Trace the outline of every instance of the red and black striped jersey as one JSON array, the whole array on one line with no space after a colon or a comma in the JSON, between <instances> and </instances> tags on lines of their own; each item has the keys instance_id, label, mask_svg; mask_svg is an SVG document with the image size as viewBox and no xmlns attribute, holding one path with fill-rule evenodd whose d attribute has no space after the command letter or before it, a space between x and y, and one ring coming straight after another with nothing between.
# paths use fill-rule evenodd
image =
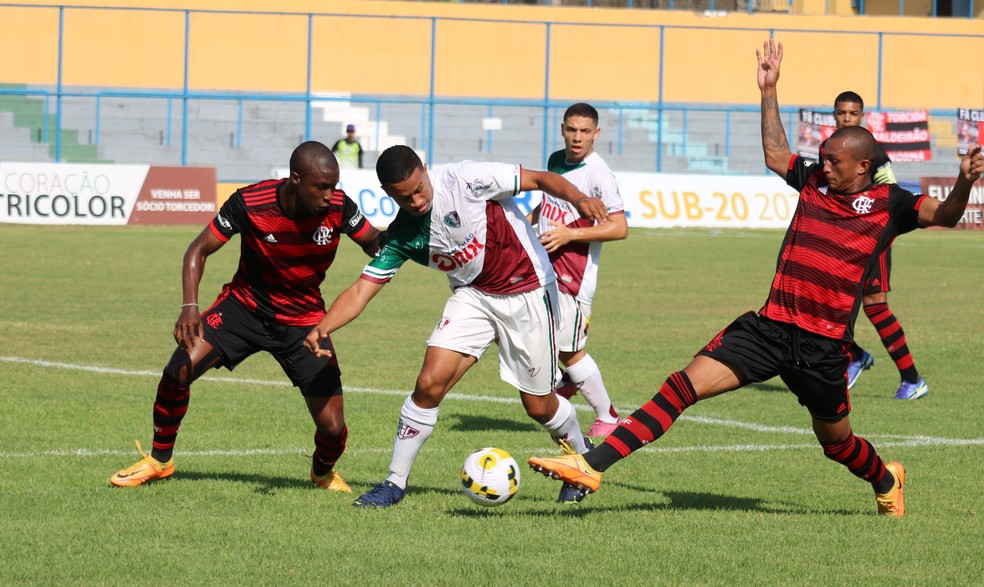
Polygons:
<instances>
[{"instance_id":1,"label":"red and black striped jersey","mask_svg":"<svg viewBox=\"0 0 984 587\"><path fill-rule=\"evenodd\" d=\"M786 182L800 192L799 202L783 241L777 261L777 268L769 296L760 313L773 320L793 324L805 330L834 339L852 340L854 323L862 300L864 282L881 252L899 235L918 228L918 210L925 196L913 194L893 184L870 185L858 193L841 194L829 189L820 166L809 166L797 154L790 158Z\"/></svg>"},{"instance_id":2,"label":"red and black striped jersey","mask_svg":"<svg viewBox=\"0 0 984 587\"><path fill-rule=\"evenodd\" d=\"M233 295L247 308L258 316L284 325L312 326L318 323L326 311L320 288L327 270L333 263L342 233L355 240L371 227L356 204L340 190L335 191L327 214L295 219L286 216L278 201L278 189L287 179L265 181L239 189L224 204L209 225L213 234L225 243L236 233L241 234L241 254L238 269L231 282L224 285L222 295Z\"/></svg>"}]
</instances>

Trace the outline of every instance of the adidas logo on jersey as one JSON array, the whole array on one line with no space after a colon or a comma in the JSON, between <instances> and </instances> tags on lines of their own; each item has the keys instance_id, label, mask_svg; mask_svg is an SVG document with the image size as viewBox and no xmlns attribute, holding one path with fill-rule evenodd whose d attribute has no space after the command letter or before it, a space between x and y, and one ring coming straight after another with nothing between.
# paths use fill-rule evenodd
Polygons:
<instances>
[{"instance_id":1,"label":"adidas logo on jersey","mask_svg":"<svg viewBox=\"0 0 984 587\"><path fill-rule=\"evenodd\" d=\"M274 235L270 233L263 239L267 242L270 243L276 243L278 242Z\"/></svg>"}]
</instances>

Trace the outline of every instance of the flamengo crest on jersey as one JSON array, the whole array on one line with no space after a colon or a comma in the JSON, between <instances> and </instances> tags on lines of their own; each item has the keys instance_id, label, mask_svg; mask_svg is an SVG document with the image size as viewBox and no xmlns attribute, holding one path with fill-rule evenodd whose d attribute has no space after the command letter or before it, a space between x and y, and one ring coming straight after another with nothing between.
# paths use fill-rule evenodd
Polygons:
<instances>
[{"instance_id":1,"label":"flamengo crest on jersey","mask_svg":"<svg viewBox=\"0 0 984 587\"><path fill-rule=\"evenodd\" d=\"M556 280L549 259L513 198L518 193L521 169L518 165L466 162L437 166L428 170L434 193L431 209L421 217L415 217L401 210L389 229L379 255L365 267L362 277L376 283L386 283L407 259L446 272L452 289L468 285L487 293L505 294L529 291Z\"/></svg>"},{"instance_id":2,"label":"flamengo crest on jersey","mask_svg":"<svg viewBox=\"0 0 984 587\"><path fill-rule=\"evenodd\" d=\"M564 149L551 154L548 164L548 170L561 174L587 196L601 199L610 214L624 214L624 206L614 174L598 153L594 151L579 163L571 164L566 162ZM591 243L570 243L549 255L557 276L559 289L586 303L590 303L597 288L598 267L603 242ZM553 228L550 221L573 227L593 226L593 222L582 217L572 204L544 193L536 232L539 236Z\"/></svg>"}]
</instances>

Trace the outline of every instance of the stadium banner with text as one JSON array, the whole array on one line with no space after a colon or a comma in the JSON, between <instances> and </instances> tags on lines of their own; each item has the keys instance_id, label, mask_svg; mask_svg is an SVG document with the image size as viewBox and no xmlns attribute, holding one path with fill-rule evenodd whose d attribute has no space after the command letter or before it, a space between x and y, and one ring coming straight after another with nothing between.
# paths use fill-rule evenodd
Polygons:
<instances>
[{"instance_id":1,"label":"stadium banner with text","mask_svg":"<svg viewBox=\"0 0 984 587\"><path fill-rule=\"evenodd\" d=\"M725 176L615 172L630 227L786 228L798 203L798 193L776 176ZM399 209L380 187L374 171L362 169L342 169L339 186L357 203L368 220L377 227L388 226ZM524 192L515 198L522 212L527 213L540 202L540 192ZM274 177L286 177L286 169L274 169Z\"/></svg>"},{"instance_id":2,"label":"stadium banner with text","mask_svg":"<svg viewBox=\"0 0 984 587\"><path fill-rule=\"evenodd\" d=\"M0 223L35 224L123 225L136 223L171 224L206 224L216 213L216 170L210 167L164 167L137 165L5 162L0 162Z\"/></svg>"},{"instance_id":3,"label":"stadium banner with text","mask_svg":"<svg viewBox=\"0 0 984 587\"><path fill-rule=\"evenodd\" d=\"M900 111L898 112L872 112L866 114L866 126L876 139L885 149L890 159L894 162L905 162L928 161L932 160L932 154L928 121L928 113L924 111Z\"/></svg>"},{"instance_id":4,"label":"stadium banner with text","mask_svg":"<svg viewBox=\"0 0 984 587\"><path fill-rule=\"evenodd\" d=\"M957 123L958 147L958 155L963 156L973 147L979 145L984 147L984 110L975 110L958 108Z\"/></svg>"},{"instance_id":5,"label":"stadium banner with text","mask_svg":"<svg viewBox=\"0 0 984 587\"><path fill-rule=\"evenodd\" d=\"M800 156L813 161L819 160L819 146L824 141L837 129L832 111L819 111L804 109L800 109L800 116L797 152Z\"/></svg>"},{"instance_id":6,"label":"stadium banner with text","mask_svg":"<svg viewBox=\"0 0 984 587\"><path fill-rule=\"evenodd\" d=\"M898 112L866 112L865 126L882 145L893 162L928 161L932 159L930 136L928 125L928 113L924 111L902 111ZM831 112L800 109L800 120L797 151L803 157L815 161L819 159L818 154L820 144L832 135L836 128L836 123Z\"/></svg>"},{"instance_id":7,"label":"stadium banner with text","mask_svg":"<svg viewBox=\"0 0 984 587\"><path fill-rule=\"evenodd\" d=\"M978 181L972 186L970 197L964 214L956 228L970 230L984 230L984 179ZM922 193L941 201L945 200L947 196L953 188L955 181L955 177L922 177L921 181Z\"/></svg>"}]
</instances>

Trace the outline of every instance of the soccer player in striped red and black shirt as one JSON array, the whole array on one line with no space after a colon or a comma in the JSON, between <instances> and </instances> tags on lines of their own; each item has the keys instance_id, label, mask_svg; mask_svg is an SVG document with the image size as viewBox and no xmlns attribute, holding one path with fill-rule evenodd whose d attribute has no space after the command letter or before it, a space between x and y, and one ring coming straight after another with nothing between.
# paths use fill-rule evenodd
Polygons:
<instances>
[{"instance_id":1,"label":"soccer player in striped red and black shirt","mask_svg":"<svg viewBox=\"0 0 984 587\"><path fill-rule=\"evenodd\" d=\"M860 305L865 278L881 252L898 235L926 226L956 226L965 210L972 184L984 173L984 156L977 147L963 158L953 191L944 202L913 194L893 184L874 184L872 176L876 142L866 128L849 127L838 130L828 140L822 166L808 166L790 151L780 117L776 90L783 47L770 39L758 55L757 79L761 91L762 141L767 166L801 192L799 202L781 246L776 272L767 301L758 312L749 312L737 319L701 349L686 368L669 376L655 397L632 414L601 445L582 455L529 458L531 468L589 490L598 489L603 471L641 447L659 438L685 409L696 402L778 375L810 413L814 432L827 457L847 467L854 474L872 484L880 514L902 517L905 512L903 489L905 471L900 463L885 463L869 442L853 434L849 419L850 406L847 385L848 347Z\"/></svg>"},{"instance_id":2,"label":"soccer player in striped red and black shirt","mask_svg":"<svg viewBox=\"0 0 984 587\"><path fill-rule=\"evenodd\" d=\"M183 302L173 335L178 344L159 382L153 413L153 450L132 466L118 472L109 479L114 486L133 486L172 475L174 468L172 453L179 427L189 405L190 384L211 368L225 367L231 370L247 357L260 351L272 353L304 398L316 427L311 474L313 483L332 490L351 491L333 468L345 449L347 430L344 419L340 370L329 338L321 341L331 357L318 357L302 346L305 336L326 312L319 288L334 259L343 233L356 242L370 258L378 252L379 231L369 224L355 203L336 187L340 179L337 159L325 145L310 140L295 148L290 160L290 177L264 181L238 190L225 202L213 220L190 245L184 257L182 276ZM210 308L199 313L199 288L207 258L237 234L241 235L241 252L238 270Z\"/></svg>"}]
</instances>

